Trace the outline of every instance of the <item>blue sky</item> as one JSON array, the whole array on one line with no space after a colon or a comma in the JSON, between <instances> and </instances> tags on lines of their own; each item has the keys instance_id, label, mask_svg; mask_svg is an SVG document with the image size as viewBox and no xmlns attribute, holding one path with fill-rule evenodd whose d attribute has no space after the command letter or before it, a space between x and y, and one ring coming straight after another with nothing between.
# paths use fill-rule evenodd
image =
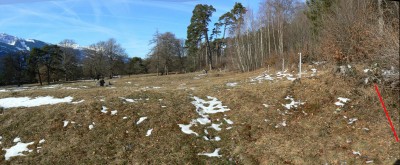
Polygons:
<instances>
[{"instance_id":1,"label":"blue sky","mask_svg":"<svg viewBox=\"0 0 400 165\"><path fill-rule=\"evenodd\" d=\"M257 9L261 0L152 0L0 0L0 33L5 33L27 39L36 39L55 44L65 39L72 39L80 45L85 46L114 37L122 46L131 58L135 56L145 58L150 48L149 42L152 38L157 29L161 33L169 31L175 34L179 38L185 39L187 27L189 24L193 9L196 4L206 4L213 5L216 11L213 15L213 21L217 20L219 16L228 11L232 8L235 2L240 2L246 7Z\"/></svg>"}]
</instances>

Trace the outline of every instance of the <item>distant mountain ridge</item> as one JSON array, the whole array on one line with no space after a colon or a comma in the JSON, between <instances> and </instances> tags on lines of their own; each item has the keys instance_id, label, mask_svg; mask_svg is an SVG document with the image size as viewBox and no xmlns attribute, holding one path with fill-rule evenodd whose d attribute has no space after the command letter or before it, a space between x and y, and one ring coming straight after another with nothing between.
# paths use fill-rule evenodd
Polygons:
<instances>
[{"instance_id":1,"label":"distant mountain ridge","mask_svg":"<svg viewBox=\"0 0 400 165\"><path fill-rule=\"evenodd\" d=\"M9 53L20 51L29 51L34 48L40 48L46 45L48 45L48 43L39 40L31 39L24 39L14 36L4 33L0 33L0 56L2 56Z\"/></svg>"}]
</instances>

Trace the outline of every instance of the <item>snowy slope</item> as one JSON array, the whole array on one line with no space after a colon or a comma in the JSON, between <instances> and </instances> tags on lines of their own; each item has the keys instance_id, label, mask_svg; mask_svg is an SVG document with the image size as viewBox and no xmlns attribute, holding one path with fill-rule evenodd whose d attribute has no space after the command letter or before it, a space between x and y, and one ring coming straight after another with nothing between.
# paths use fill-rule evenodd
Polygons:
<instances>
[{"instance_id":1,"label":"snowy slope","mask_svg":"<svg viewBox=\"0 0 400 165\"><path fill-rule=\"evenodd\" d=\"M29 51L33 48L38 47L36 48L40 48L48 44L42 41L31 39L25 39L19 38L15 36L9 35L4 33L0 33L0 57L5 54L14 52L19 51Z\"/></svg>"}]
</instances>

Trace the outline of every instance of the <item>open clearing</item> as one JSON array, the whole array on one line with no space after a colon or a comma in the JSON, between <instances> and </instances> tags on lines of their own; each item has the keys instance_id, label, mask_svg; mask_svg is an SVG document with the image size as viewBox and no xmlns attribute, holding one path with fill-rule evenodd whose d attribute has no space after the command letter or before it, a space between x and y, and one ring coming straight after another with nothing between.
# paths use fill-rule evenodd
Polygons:
<instances>
[{"instance_id":1,"label":"open clearing","mask_svg":"<svg viewBox=\"0 0 400 165\"><path fill-rule=\"evenodd\" d=\"M399 158L399 143L396 143L387 120L372 86L358 87L356 83L333 75L320 66L305 70L301 83L294 79L296 73L259 70L251 73L213 72L207 74L195 73L170 75L166 76L142 75L119 78L109 80L113 85L106 87L97 87L94 81L83 81L46 86L28 86L21 88L9 87L0 89L0 103L5 109L0 116L0 164L231 164L355 164L390 164ZM385 91L381 91L395 127L399 131L399 103Z\"/></svg>"}]
</instances>

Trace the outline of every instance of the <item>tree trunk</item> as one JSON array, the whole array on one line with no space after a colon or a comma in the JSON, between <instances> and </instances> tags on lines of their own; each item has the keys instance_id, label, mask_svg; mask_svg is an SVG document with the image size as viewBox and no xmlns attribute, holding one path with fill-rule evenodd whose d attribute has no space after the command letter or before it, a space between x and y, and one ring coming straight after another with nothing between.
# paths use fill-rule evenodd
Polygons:
<instances>
[{"instance_id":1,"label":"tree trunk","mask_svg":"<svg viewBox=\"0 0 400 165\"><path fill-rule=\"evenodd\" d=\"M37 71L39 80L40 86L42 86L42 81L39 69L39 67Z\"/></svg>"},{"instance_id":2,"label":"tree trunk","mask_svg":"<svg viewBox=\"0 0 400 165\"><path fill-rule=\"evenodd\" d=\"M207 46L207 52L206 50L209 62L210 72L212 69L213 64L212 61L212 57L211 50L208 37L208 32L206 29L205 33L205 37Z\"/></svg>"},{"instance_id":3,"label":"tree trunk","mask_svg":"<svg viewBox=\"0 0 400 165\"><path fill-rule=\"evenodd\" d=\"M49 86L50 83L50 70L49 66L45 67L47 68L47 82Z\"/></svg>"}]
</instances>

